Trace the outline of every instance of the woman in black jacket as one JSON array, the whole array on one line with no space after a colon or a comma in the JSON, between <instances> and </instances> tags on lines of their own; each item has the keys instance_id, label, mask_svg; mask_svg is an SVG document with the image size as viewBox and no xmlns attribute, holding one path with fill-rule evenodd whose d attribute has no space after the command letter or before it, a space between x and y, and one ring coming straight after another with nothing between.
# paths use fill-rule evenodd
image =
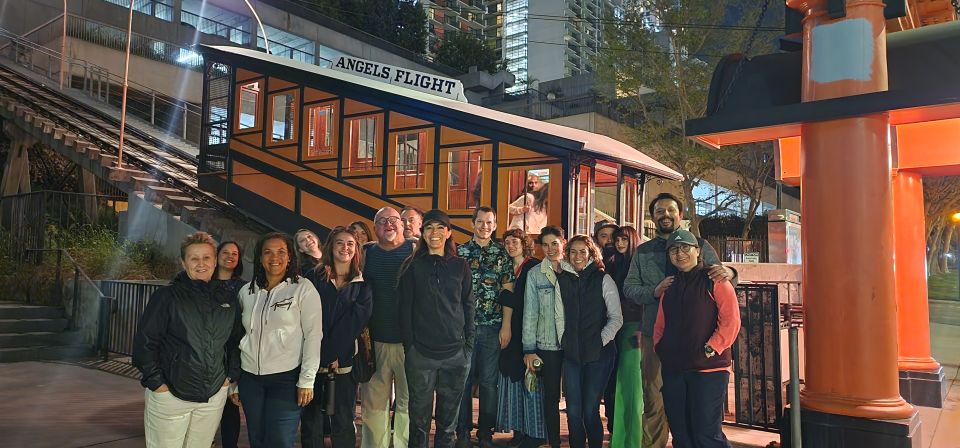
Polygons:
<instances>
[{"instance_id":1,"label":"woman in black jacket","mask_svg":"<svg viewBox=\"0 0 960 448\"><path fill-rule=\"evenodd\" d=\"M568 261L572 267L572 271L565 268L557 277L564 310L564 326L561 341L564 359L563 368L570 446L574 448L601 448L603 441L603 428L599 412L600 402L616 358L616 347L613 341L623 321L617 287L611 277L605 273L599 249L591 238L585 235L577 235L572 237L566 247Z\"/></svg>"},{"instance_id":2,"label":"woman in black jacket","mask_svg":"<svg viewBox=\"0 0 960 448\"><path fill-rule=\"evenodd\" d=\"M235 299L238 291L245 283L241 276L243 272L242 251L238 243L234 241L223 241L217 248L217 266L213 282L220 282L221 286L226 288L226 293ZM240 405L238 395L231 394L225 405L220 425L221 441L223 448L237 448L241 428L240 419ZM232 386L237 385L235 377Z\"/></svg>"},{"instance_id":3,"label":"woman in black jacket","mask_svg":"<svg viewBox=\"0 0 960 448\"><path fill-rule=\"evenodd\" d=\"M405 370L408 384L410 425L409 448L427 448L436 393L436 431L434 447L444 448L453 447L456 423L470 363L476 331L474 319L476 303L472 291L472 278L469 264L457 255L451 236L450 219L444 211L434 209L425 214L420 238L415 251L401 266L398 286L401 336L405 351Z\"/></svg>"},{"instance_id":4,"label":"woman in black jacket","mask_svg":"<svg viewBox=\"0 0 960 448\"><path fill-rule=\"evenodd\" d=\"M181 261L184 269L170 285L159 289L153 293L141 318L134 342L133 363L142 373L141 384L146 388L144 422L147 447L208 447L212 444L228 393L228 384L240 376L238 344L242 329L237 298L220 285L210 282L216 267L216 242L206 232L197 232L185 238L181 245Z\"/></svg>"},{"instance_id":5,"label":"woman in black jacket","mask_svg":"<svg viewBox=\"0 0 960 448\"><path fill-rule=\"evenodd\" d=\"M321 346L320 366L314 388L315 399L305 407L301 422L301 439L303 448L323 448L323 416L327 413L331 420L331 440L334 448L352 448L356 446L356 435L354 426L357 384L353 380L351 375L353 358L356 353L356 341L372 313L372 289L362 278L360 246L354 233L345 227L337 227L331 231L322 251L323 257L319 267L306 275L315 285L322 301L324 337ZM334 395L334 409L325 409L330 393ZM331 377L333 381L332 391L329 384Z\"/></svg>"},{"instance_id":6,"label":"woman in black jacket","mask_svg":"<svg viewBox=\"0 0 960 448\"><path fill-rule=\"evenodd\" d=\"M500 351L499 409L497 415L497 432L514 432L514 437L509 446L539 446L546 437L545 424L542 397L542 387L538 382L531 392L524 380L527 370L523 357L522 340L522 325L527 273L542 261L532 256L533 242L521 229L517 228L506 231L503 237L504 247L512 259L515 277L514 291L502 290L498 301L502 306L505 321L509 317L510 336L508 345Z\"/></svg>"}]
</instances>

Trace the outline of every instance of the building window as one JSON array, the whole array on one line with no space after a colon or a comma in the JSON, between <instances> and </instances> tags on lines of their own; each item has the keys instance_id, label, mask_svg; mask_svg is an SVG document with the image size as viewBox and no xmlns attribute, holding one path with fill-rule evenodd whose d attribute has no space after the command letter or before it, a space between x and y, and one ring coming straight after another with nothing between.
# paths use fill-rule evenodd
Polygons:
<instances>
[{"instance_id":1,"label":"building window","mask_svg":"<svg viewBox=\"0 0 960 448\"><path fill-rule=\"evenodd\" d=\"M271 141L272 143L289 141L294 139L295 129L295 114L296 98L293 93L285 93L272 95L272 126Z\"/></svg>"},{"instance_id":2,"label":"building window","mask_svg":"<svg viewBox=\"0 0 960 448\"><path fill-rule=\"evenodd\" d=\"M374 169L376 165L377 150L379 137L378 126L378 116L367 116L348 120L349 134L349 171L365 171Z\"/></svg>"},{"instance_id":3,"label":"building window","mask_svg":"<svg viewBox=\"0 0 960 448\"><path fill-rule=\"evenodd\" d=\"M396 135L395 182L395 190L421 189L425 187L425 162L427 149L427 132L421 131L419 132L407 133Z\"/></svg>"},{"instance_id":4,"label":"building window","mask_svg":"<svg viewBox=\"0 0 960 448\"><path fill-rule=\"evenodd\" d=\"M461 150L450 151L447 156L448 174L448 183L449 191L447 197L447 210L463 210L474 209L479 206L482 189L482 178L481 165L483 150L479 149L465 149Z\"/></svg>"},{"instance_id":5,"label":"building window","mask_svg":"<svg viewBox=\"0 0 960 448\"><path fill-rule=\"evenodd\" d=\"M326 105L314 106L309 108L308 117L309 122L307 152L307 157L316 157L332 155L336 144L334 119L335 115L334 105L328 104Z\"/></svg>"},{"instance_id":6,"label":"building window","mask_svg":"<svg viewBox=\"0 0 960 448\"><path fill-rule=\"evenodd\" d=\"M245 84L241 86L239 95L240 111L238 115L239 130L258 128L258 116L260 93L260 83L258 81Z\"/></svg>"}]
</instances>

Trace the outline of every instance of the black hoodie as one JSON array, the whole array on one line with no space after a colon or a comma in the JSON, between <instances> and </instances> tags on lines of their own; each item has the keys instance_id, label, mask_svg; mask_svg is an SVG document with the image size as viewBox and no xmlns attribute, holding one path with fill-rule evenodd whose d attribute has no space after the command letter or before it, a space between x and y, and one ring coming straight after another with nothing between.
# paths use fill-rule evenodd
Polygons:
<instances>
[{"instance_id":1,"label":"black hoodie","mask_svg":"<svg viewBox=\"0 0 960 448\"><path fill-rule=\"evenodd\" d=\"M206 282L189 279L185 272L180 272L171 284L157 290L151 295L135 336L132 362L142 373L141 385L153 391L165 383L174 396L182 400L194 402L205 402L219 391L226 378L236 381L240 374L239 341L243 334L240 309L236 294L225 282Z\"/></svg>"},{"instance_id":2,"label":"black hoodie","mask_svg":"<svg viewBox=\"0 0 960 448\"><path fill-rule=\"evenodd\" d=\"M315 286L321 298L323 313L323 325L324 337L321 344L321 355L320 368L326 368L336 360L340 369L351 367L356 350L356 341L371 315L373 308L372 287L364 281L362 276L358 276L338 290L328 278L327 270L321 266L311 272L306 276Z\"/></svg>"},{"instance_id":3,"label":"black hoodie","mask_svg":"<svg viewBox=\"0 0 960 448\"><path fill-rule=\"evenodd\" d=\"M415 345L419 354L432 359L447 359L462 350L472 352L476 332L474 320L476 301L473 295L471 271L467 261L451 253L443 256L431 255L422 256L412 261L399 279L398 291L400 314L400 326L403 343L406 350Z\"/></svg>"}]
</instances>

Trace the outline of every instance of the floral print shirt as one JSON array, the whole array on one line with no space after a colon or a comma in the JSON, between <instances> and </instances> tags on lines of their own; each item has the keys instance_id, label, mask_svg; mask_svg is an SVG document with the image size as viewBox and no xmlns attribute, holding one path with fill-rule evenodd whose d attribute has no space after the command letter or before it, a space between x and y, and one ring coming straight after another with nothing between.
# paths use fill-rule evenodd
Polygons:
<instances>
[{"instance_id":1,"label":"floral print shirt","mask_svg":"<svg viewBox=\"0 0 960 448\"><path fill-rule=\"evenodd\" d=\"M471 240L457 248L457 254L469 262L472 274L472 288L477 304L475 322L477 326L492 325L500 325L502 321L501 307L498 303L498 296L504 284L513 283L515 279L512 261L501 242L493 240L485 247L481 247L475 240Z\"/></svg>"}]
</instances>

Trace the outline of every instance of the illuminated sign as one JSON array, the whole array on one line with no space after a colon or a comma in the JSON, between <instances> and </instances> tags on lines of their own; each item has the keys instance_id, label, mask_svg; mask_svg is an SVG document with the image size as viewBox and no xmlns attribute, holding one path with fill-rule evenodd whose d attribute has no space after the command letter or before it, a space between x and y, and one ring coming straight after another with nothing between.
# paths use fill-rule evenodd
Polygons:
<instances>
[{"instance_id":1,"label":"illuminated sign","mask_svg":"<svg viewBox=\"0 0 960 448\"><path fill-rule=\"evenodd\" d=\"M332 66L334 70L361 76L369 79L388 83L392 85L408 88L458 101L467 102L463 89L462 83L458 80L380 63L348 56L340 56Z\"/></svg>"}]
</instances>

